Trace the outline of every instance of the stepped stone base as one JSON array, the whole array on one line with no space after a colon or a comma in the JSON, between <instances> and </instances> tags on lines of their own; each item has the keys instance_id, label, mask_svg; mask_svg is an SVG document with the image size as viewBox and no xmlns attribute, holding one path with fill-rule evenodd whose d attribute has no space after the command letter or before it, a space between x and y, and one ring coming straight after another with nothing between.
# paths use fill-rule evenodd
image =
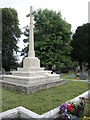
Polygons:
<instances>
[{"instance_id":1,"label":"stepped stone base","mask_svg":"<svg viewBox=\"0 0 90 120\"><path fill-rule=\"evenodd\" d=\"M43 70L45 69L40 67L40 63L39 59L35 57L31 58L32 57L27 57L26 59L25 57L24 63L24 67L22 68L18 68L18 71L12 71L12 75L3 75L3 80L0 81L2 84L2 86L6 87L6 88L15 90L20 91L27 92L28 94L31 93L35 92L42 89L46 89L52 87L61 85L66 83L66 81L65 80L61 80L60 77L60 75L53 73L55 74L51 74L52 71L47 70Z\"/></svg>"},{"instance_id":2,"label":"stepped stone base","mask_svg":"<svg viewBox=\"0 0 90 120\"><path fill-rule=\"evenodd\" d=\"M0 81L1 83L2 81L2 86L8 89L19 91L20 91L24 92L28 94L33 93L40 90L45 89L47 89L53 87L62 85L66 84L66 81L64 80L58 80L54 81L56 80L50 81L49 82L47 78L47 81L40 82L39 80L38 82L31 84L20 84L22 85L14 83L5 81L4 80Z\"/></svg>"},{"instance_id":3,"label":"stepped stone base","mask_svg":"<svg viewBox=\"0 0 90 120\"><path fill-rule=\"evenodd\" d=\"M43 69L45 68L40 68L34 69L36 68L32 69L30 69L26 68L28 69L24 68L18 68L18 71L12 71L12 75L15 76L19 76L28 77L36 77L37 78L39 76L43 76L50 75L52 71L51 71L47 70L49 71L45 70ZM29 79L30 79L31 78L29 78Z\"/></svg>"},{"instance_id":4,"label":"stepped stone base","mask_svg":"<svg viewBox=\"0 0 90 120\"><path fill-rule=\"evenodd\" d=\"M47 73L51 71L48 71L47 72L45 71L46 73L44 74L40 74L43 76L36 75L38 76L33 76L35 75L28 77L23 76L7 75L3 75L3 80L0 80L0 81L2 84L2 86L8 89L10 89L24 92L29 93L27 94L35 92L42 89L45 89L61 85L65 84L67 82L64 80L60 79L60 75L54 74ZM13 72L14 75L17 71L18 74L17 70L14 74ZM39 74L38 71L37 74Z\"/></svg>"}]
</instances>

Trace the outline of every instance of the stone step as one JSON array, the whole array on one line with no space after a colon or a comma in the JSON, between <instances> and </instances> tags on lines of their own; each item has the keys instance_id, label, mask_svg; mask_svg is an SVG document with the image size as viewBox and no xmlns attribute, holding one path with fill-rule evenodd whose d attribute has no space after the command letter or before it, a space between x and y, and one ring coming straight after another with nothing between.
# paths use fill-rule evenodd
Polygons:
<instances>
[{"instance_id":1,"label":"stone step","mask_svg":"<svg viewBox=\"0 0 90 120\"><path fill-rule=\"evenodd\" d=\"M5 75L3 77L3 81L9 82L11 83L24 84L28 84L26 85L35 83L38 84L40 82L45 82L43 81L47 82L48 81L59 80L60 77L58 76L60 75L52 74L48 76L40 76L34 77L36 76L30 77L25 77L21 76L23 77L19 76Z\"/></svg>"},{"instance_id":2,"label":"stone step","mask_svg":"<svg viewBox=\"0 0 90 120\"><path fill-rule=\"evenodd\" d=\"M2 80L2 82L6 83L19 85L22 86L38 86L39 85L52 83L61 81L61 80L57 78L58 79L52 80L48 80L48 77L47 80L45 79L37 81L29 81L29 83L28 84L24 82L18 81L12 81L12 82L9 80L10 81L6 80Z\"/></svg>"},{"instance_id":3,"label":"stone step","mask_svg":"<svg viewBox=\"0 0 90 120\"><path fill-rule=\"evenodd\" d=\"M57 79L53 80L47 80L49 79L41 81L39 79L39 83L38 81L31 81L29 82L31 83L27 84L22 83L24 84L16 83L12 82L12 83L9 81L0 80L0 82L5 83L17 85L30 87L31 86L38 86L39 85L52 83L63 81L63 79L59 79L55 80Z\"/></svg>"},{"instance_id":4,"label":"stone step","mask_svg":"<svg viewBox=\"0 0 90 120\"><path fill-rule=\"evenodd\" d=\"M28 71L26 72L31 71L42 71L46 68L42 67L44 68L17 68L18 71Z\"/></svg>"},{"instance_id":5,"label":"stone step","mask_svg":"<svg viewBox=\"0 0 90 120\"><path fill-rule=\"evenodd\" d=\"M53 87L58 86L65 84L66 84L66 80L64 80L60 79L56 81L42 82L38 84L33 83L35 84L27 84L29 85L22 84L12 83L4 81L2 81L2 86L8 89L20 91L28 93L28 94L31 93L35 92L42 89L45 89ZM0 82L1 82L1 81L0 80Z\"/></svg>"},{"instance_id":6,"label":"stone step","mask_svg":"<svg viewBox=\"0 0 90 120\"><path fill-rule=\"evenodd\" d=\"M36 86L44 84L48 84L56 82L60 82L62 80L60 79L48 80L49 79L41 81L39 79L39 83L38 81L36 81L32 82L34 81L30 82L29 86Z\"/></svg>"},{"instance_id":7,"label":"stone step","mask_svg":"<svg viewBox=\"0 0 90 120\"><path fill-rule=\"evenodd\" d=\"M32 77L37 76L35 77L40 76L45 76L49 74L51 74L52 71L42 70L44 71L28 71L30 72L24 71L12 71L12 75L15 76L19 76L28 77Z\"/></svg>"}]
</instances>

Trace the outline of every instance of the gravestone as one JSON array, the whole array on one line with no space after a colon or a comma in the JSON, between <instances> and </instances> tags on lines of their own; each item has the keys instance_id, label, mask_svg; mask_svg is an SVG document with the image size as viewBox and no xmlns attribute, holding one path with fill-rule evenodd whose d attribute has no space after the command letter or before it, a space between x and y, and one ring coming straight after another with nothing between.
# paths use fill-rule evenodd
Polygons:
<instances>
[{"instance_id":1,"label":"gravestone","mask_svg":"<svg viewBox=\"0 0 90 120\"><path fill-rule=\"evenodd\" d=\"M18 68L18 71L12 71L12 75L5 75L3 76L2 85L7 88L11 89L18 90L25 92L29 92L28 93L37 91L41 89L46 89L52 87L61 85L67 82L65 80L60 80L60 75L54 74L56 73L52 74L50 73L53 71L48 70L44 70L44 68L41 68L40 65L40 61L36 56L35 58L34 43L33 24L33 17L34 11L32 9L32 5L30 8L30 14L27 15L28 18L30 15L30 22L29 39L29 48L28 57L25 58L23 62L23 68Z\"/></svg>"},{"instance_id":2,"label":"gravestone","mask_svg":"<svg viewBox=\"0 0 90 120\"><path fill-rule=\"evenodd\" d=\"M86 71L83 70L80 74L80 80L86 80L87 79L87 75Z\"/></svg>"}]
</instances>

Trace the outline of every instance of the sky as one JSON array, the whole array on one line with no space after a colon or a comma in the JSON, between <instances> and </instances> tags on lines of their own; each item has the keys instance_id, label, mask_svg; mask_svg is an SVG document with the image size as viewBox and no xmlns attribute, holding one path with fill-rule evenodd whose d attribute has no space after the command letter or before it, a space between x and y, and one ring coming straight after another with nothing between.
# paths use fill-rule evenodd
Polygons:
<instances>
[{"instance_id":1,"label":"sky","mask_svg":"<svg viewBox=\"0 0 90 120\"><path fill-rule=\"evenodd\" d=\"M39 8L43 9L48 8L46 9L57 11L57 12L61 11L62 17L64 19L70 24L71 24L72 28L71 29L74 33L76 29L79 26L83 25L83 24L88 22L88 4L89 0L0 0L0 8L10 7L16 9L18 14L19 24L20 22L20 28L23 30L24 27L28 25L29 25L30 21L28 20L30 19L25 16L30 12L30 6L33 6L33 10L38 10ZM20 41L19 45L23 46L23 41L22 43L23 38L23 36Z\"/></svg>"},{"instance_id":2,"label":"sky","mask_svg":"<svg viewBox=\"0 0 90 120\"><path fill-rule=\"evenodd\" d=\"M8 7L15 8L17 10L20 23L21 28L22 28L28 24L29 24L29 18L28 18L25 16L29 13L30 9L30 5L31 7L32 5L34 10L38 10L39 8L44 9L46 8L52 10L50 9L57 11L61 11L62 17L66 19L66 21L72 25L72 29L74 32L76 28L84 23L88 22L88 1L90 0L0 0L1 1L0 4L0 8Z\"/></svg>"}]
</instances>

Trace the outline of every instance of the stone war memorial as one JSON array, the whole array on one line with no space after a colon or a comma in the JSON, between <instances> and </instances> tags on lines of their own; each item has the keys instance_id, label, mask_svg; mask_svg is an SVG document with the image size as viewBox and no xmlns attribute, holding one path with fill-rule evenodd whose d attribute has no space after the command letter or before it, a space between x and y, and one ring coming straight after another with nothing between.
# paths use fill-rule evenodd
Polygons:
<instances>
[{"instance_id":1,"label":"stone war memorial","mask_svg":"<svg viewBox=\"0 0 90 120\"><path fill-rule=\"evenodd\" d=\"M0 120L79 120L86 119L90 118L90 117L87 116L89 111L88 107L90 100L90 90L88 90L88 84L83 80L74 80L76 74L72 74L71 79L65 78L66 80L61 79L59 74L55 74L55 64L52 65L52 71L48 70L45 70L45 68L40 67L40 60L35 56L34 45L34 40L33 23L34 13L32 6L30 6L30 13L25 16L30 18L29 40L29 46L28 57L25 57L23 61L23 67L21 68L17 68L17 71L11 71L12 74L8 75L2 74L4 71L2 67L1 69L1 78L0 82L2 86L0 87L4 87L7 88L1 91L3 95L0 102L1 102L0 106L2 110L1 109L0 116ZM47 90L38 92L34 94L34 92L38 91L44 89L48 89ZM22 93L11 91L9 91L12 90L21 91ZM50 89L47 88L52 88L50 87L54 87L56 88L48 90ZM85 76L84 72L81 77ZM59 86L61 87L56 87L54 86ZM11 89L9 90L7 90L7 89ZM33 94L29 94L32 93L33 93Z\"/></svg>"},{"instance_id":2,"label":"stone war memorial","mask_svg":"<svg viewBox=\"0 0 90 120\"><path fill-rule=\"evenodd\" d=\"M66 83L66 81L61 79L60 80L60 75L58 74L54 74L56 73L51 74L52 71L46 70L43 69L45 68L41 68L40 65L40 60L36 57L35 56L34 45L34 41L33 24L33 19L34 15L33 15L34 13L31 5L30 10L30 14L27 15L27 17L30 17L30 22L29 39L29 48L28 57L25 58L23 62L23 68L18 68L18 70L16 71L12 71L12 75L3 75L2 86L7 88L10 89L14 90L21 91L28 93L28 94L42 89L46 89L52 87L61 85Z\"/></svg>"}]
</instances>

